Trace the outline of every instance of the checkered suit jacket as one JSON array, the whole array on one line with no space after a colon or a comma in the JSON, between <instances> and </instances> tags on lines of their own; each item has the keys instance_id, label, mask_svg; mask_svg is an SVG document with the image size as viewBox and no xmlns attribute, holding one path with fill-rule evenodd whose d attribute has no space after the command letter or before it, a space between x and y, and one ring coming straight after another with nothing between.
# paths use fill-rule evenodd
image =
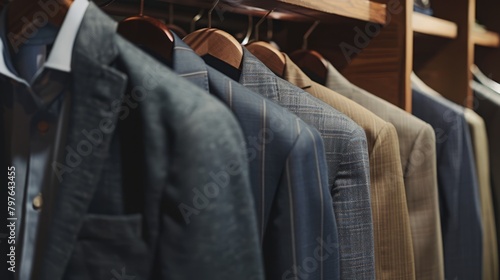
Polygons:
<instances>
[{"instance_id":1,"label":"checkered suit jacket","mask_svg":"<svg viewBox=\"0 0 500 280\"><path fill-rule=\"evenodd\" d=\"M359 126L346 116L297 87L279 78L261 62L245 49L242 65L240 83L270 99L294 113L306 122L318 129L322 136L325 144L329 175L329 180L339 235L341 279L355 275L357 279L375 279L373 226L370 199L370 180L368 150L364 131Z\"/></svg>"}]
</instances>

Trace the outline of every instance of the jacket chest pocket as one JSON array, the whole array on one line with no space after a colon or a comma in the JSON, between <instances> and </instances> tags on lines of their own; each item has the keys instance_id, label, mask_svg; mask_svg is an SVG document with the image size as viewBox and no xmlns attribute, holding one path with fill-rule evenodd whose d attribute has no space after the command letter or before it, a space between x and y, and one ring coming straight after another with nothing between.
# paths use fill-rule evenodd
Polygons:
<instances>
[{"instance_id":1,"label":"jacket chest pocket","mask_svg":"<svg viewBox=\"0 0 500 280\"><path fill-rule=\"evenodd\" d=\"M147 279L150 263L151 254L149 252L147 244L142 238L142 215L138 214L117 216L113 215L104 215L88 214L85 218L72 255L63 279L68 280L91 280L134 279L136 280Z\"/></svg>"}]
</instances>

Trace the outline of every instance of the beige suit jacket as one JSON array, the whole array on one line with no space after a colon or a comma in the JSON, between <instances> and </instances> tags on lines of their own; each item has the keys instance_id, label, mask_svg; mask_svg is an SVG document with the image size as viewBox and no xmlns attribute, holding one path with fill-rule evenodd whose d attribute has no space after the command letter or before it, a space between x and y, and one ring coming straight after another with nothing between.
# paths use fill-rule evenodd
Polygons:
<instances>
[{"instance_id":1,"label":"beige suit jacket","mask_svg":"<svg viewBox=\"0 0 500 280\"><path fill-rule=\"evenodd\" d=\"M341 112L347 115L365 130L369 152L372 214L374 227L375 261L376 275L377 279L415 279L414 260L410 225L403 178L399 153L399 145L396 131L393 125L381 119L363 107L335 92L314 82L293 63L290 58L286 56L286 62L284 78L288 81L297 86Z\"/></svg>"},{"instance_id":2,"label":"beige suit jacket","mask_svg":"<svg viewBox=\"0 0 500 280\"><path fill-rule=\"evenodd\" d=\"M470 129L476 163L476 168L478 176L479 186L479 190L481 205L481 216L483 227L483 280L488 280L499 279L499 275L496 228L490 179L489 158L489 154L488 143L485 124L483 119L476 113L469 109L465 109L465 117Z\"/></svg>"},{"instance_id":3,"label":"beige suit jacket","mask_svg":"<svg viewBox=\"0 0 500 280\"><path fill-rule=\"evenodd\" d=\"M412 233L415 264L416 279L420 280L435 279L444 279L444 266L443 251L438 194L436 158L436 146L435 133L431 126L388 102L352 84L345 78L330 64L328 71L326 86L361 105L375 114L382 119L393 124L397 131L399 139L400 155L404 178L408 208Z\"/></svg>"}]
</instances>

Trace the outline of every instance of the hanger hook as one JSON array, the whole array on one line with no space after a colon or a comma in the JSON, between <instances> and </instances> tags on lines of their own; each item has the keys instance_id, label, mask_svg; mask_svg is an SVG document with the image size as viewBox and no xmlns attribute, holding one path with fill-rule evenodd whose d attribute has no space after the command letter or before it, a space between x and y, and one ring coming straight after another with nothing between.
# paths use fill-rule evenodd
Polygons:
<instances>
[{"instance_id":1,"label":"hanger hook","mask_svg":"<svg viewBox=\"0 0 500 280\"><path fill-rule=\"evenodd\" d=\"M248 15L248 26L247 33L244 39L241 44L244 45L248 44L248 43L250 40L251 35L253 31L253 17L250 15Z\"/></svg>"},{"instance_id":2,"label":"hanger hook","mask_svg":"<svg viewBox=\"0 0 500 280\"><path fill-rule=\"evenodd\" d=\"M267 39L269 42L273 40L274 34L273 20L272 18L268 18L267 21Z\"/></svg>"},{"instance_id":3,"label":"hanger hook","mask_svg":"<svg viewBox=\"0 0 500 280\"><path fill-rule=\"evenodd\" d=\"M203 8L197 15L195 15L191 21L190 28L190 33L193 33L195 31L196 27L196 23L202 18L205 11Z\"/></svg>"},{"instance_id":4,"label":"hanger hook","mask_svg":"<svg viewBox=\"0 0 500 280\"><path fill-rule=\"evenodd\" d=\"M217 6L220 0L216 0L213 5L211 9L209 10L208 15L208 28L212 28L212 13L213 11Z\"/></svg>"},{"instance_id":5,"label":"hanger hook","mask_svg":"<svg viewBox=\"0 0 500 280\"><path fill-rule=\"evenodd\" d=\"M259 31L260 27L262 24L275 9L273 9L269 11L264 15L264 17L259 20L259 21L255 26L255 41L258 41L260 36L259 35Z\"/></svg>"},{"instance_id":6,"label":"hanger hook","mask_svg":"<svg viewBox=\"0 0 500 280\"><path fill-rule=\"evenodd\" d=\"M321 22L318 20L317 19L314 23L307 31L304 35L303 40L303 44L302 48L303 50L307 50L308 46L308 40L313 31L314 31L319 24Z\"/></svg>"},{"instance_id":7,"label":"hanger hook","mask_svg":"<svg viewBox=\"0 0 500 280\"><path fill-rule=\"evenodd\" d=\"M144 15L144 4L145 0L141 0L140 5L139 16L143 17L142 16Z\"/></svg>"}]
</instances>

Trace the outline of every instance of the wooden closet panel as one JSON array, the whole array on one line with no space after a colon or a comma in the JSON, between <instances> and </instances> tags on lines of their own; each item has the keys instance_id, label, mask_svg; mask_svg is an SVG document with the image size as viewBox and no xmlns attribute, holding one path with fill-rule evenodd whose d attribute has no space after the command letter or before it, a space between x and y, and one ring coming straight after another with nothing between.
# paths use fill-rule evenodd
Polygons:
<instances>
[{"instance_id":1,"label":"wooden closet panel","mask_svg":"<svg viewBox=\"0 0 500 280\"><path fill-rule=\"evenodd\" d=\"M468 107L472 107L472 92L469 83L472 77L470 70L473 60L473 54L474 48L471 36L471 32L472 24L475 16L475 0L441 0L431 2L436 17L456 23L458 32L457 38L448 40L441 45L436 45L436 51L427 55L419 55L415 57L415 72L424 82L447 98L457 103Z\"/></svg>"},{"instance_id":2,"label":"wooden closet panel","mask_svg":"<svg viewBox=\"0 0 500 280\"><path fill-rule=\"evenodd\" d=\"M313 34L309 42L310 49L317 50L348 78L353 83L411 113L411 89L409 79L412 67L412 45L413 39L411 29L411 20L412 1L392 1L380 1L387 5L387 25L383 25L367 22L347 20L342 24L337 24L333 26L321 25Z\"/></svg>"}]
</instances>

